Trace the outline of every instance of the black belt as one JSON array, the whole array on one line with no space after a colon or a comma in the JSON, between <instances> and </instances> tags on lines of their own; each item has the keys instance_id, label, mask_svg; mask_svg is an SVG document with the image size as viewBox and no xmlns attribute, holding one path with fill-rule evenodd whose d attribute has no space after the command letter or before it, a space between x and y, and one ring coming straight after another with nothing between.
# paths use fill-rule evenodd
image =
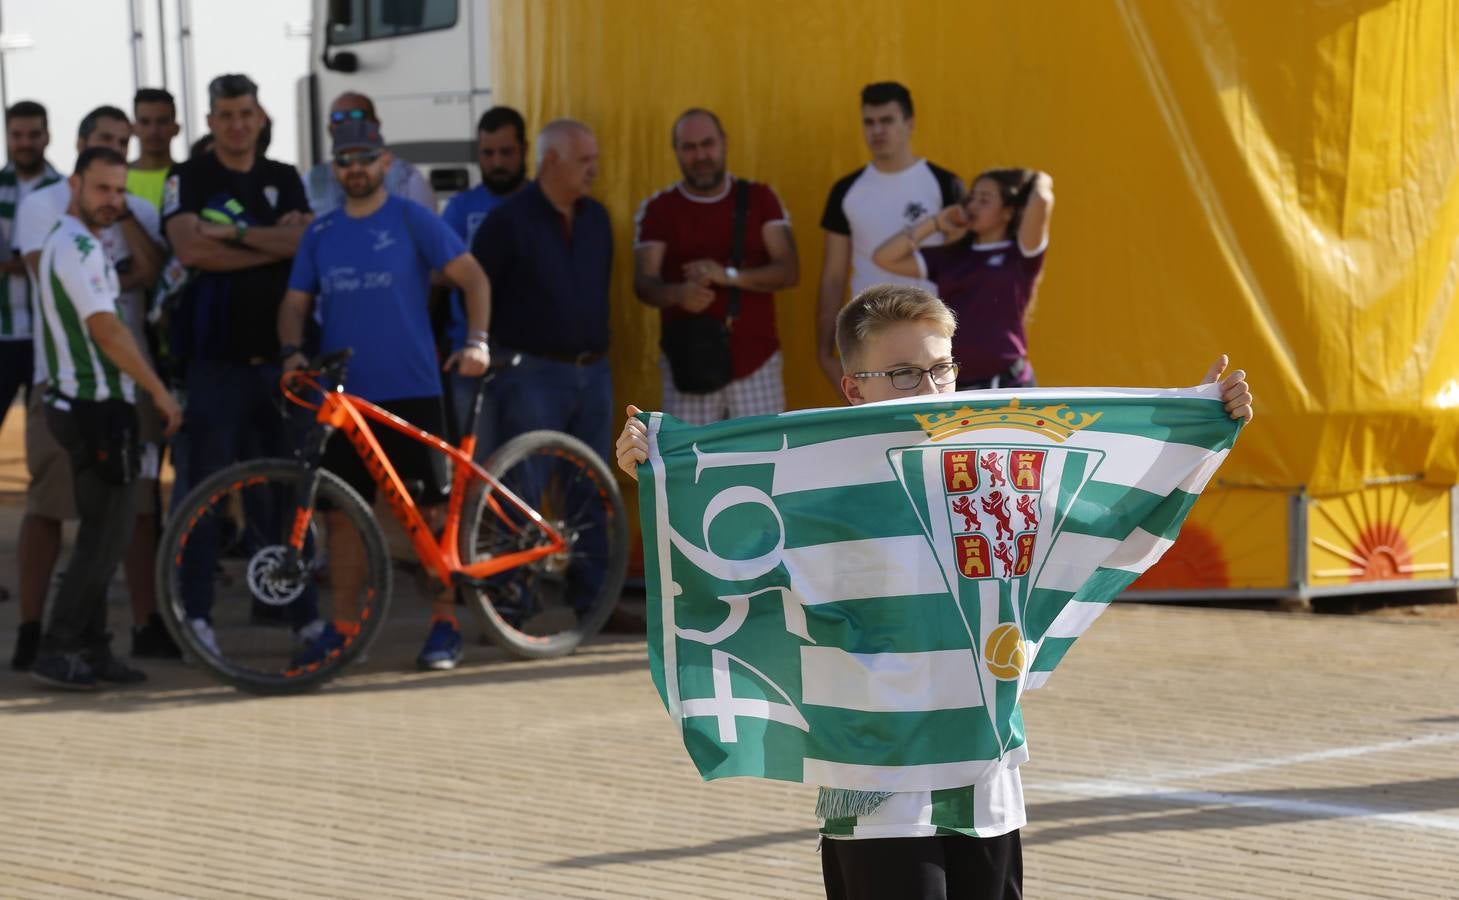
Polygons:
<instances>
[{"instance_id":1,"label":"black belt","mask_svg":"<svg viewBox=\"0 0 1459 900\"><path fill-rule=\"evenodd\" d=\"M564 352L534 351L521 351L529 355L548 360L580 366L587 366L596 363L605 358L606 354L600 351Z\"/></svg>"},{"instance_id":2,"label":"black belt","mask_svg":"<svg viewBox=\"0 0 1459 900\"><path fill-rule=\"evenodd\" d=\"M1019 359L1005 370L986 379L966 381L958 381L957 390L971 390L994 389L1001 387L1008 387L1025 386L1017 383L1019 378L1024 374L1028 367L1027 359Z\"/></svg>"}]
</instances>

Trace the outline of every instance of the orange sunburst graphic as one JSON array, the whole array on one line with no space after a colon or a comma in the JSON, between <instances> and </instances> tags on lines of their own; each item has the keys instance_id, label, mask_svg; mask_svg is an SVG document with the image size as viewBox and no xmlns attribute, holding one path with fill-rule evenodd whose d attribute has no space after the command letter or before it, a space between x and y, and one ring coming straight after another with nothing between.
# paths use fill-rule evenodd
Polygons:
<instances>
[{"instance_id":1,"label":"orange sunburst graphic","mask_svg":"<svg viewBox=\"0 0 1459 900\"><path fill-rule=\"evenodd\" d=\"M1358 561L1355 566L1362 571L1350 577L1353 582L1401 579L1412 578L1412 555L1405 538L1398 526L1390 522L1381 522L1363 529L1351 551Z\"/></svg>"},{"instance_id":2,"label":"orange sunburst graphic","mask_svg":"<svg viewBox=\"0 0 1459 900\"><path fill-rule=\"evenodd\" d=\"M1326 580L1330 583L1363 583L1444 577L1450 571L1447 556L1449 510L1447 492L1424 484L1378 485L1338 497L1312 501L1309 511L1311 557L1310 574L1314 581Z\"/></svg>"},{"instance_id":3,"label":"orange sunburst graphic","mask_svg":"<svg viewBox=\"0 0 1459 900\"><path fill-rule=\"evenodd\" d=\"M1183 527L1174 545L1132 585L1132 591L1201 588L1224 588L1230 585L1227 563L1222 546L1210 530L1194 522L1187 522Z\"/></svg>"}]
</instances>

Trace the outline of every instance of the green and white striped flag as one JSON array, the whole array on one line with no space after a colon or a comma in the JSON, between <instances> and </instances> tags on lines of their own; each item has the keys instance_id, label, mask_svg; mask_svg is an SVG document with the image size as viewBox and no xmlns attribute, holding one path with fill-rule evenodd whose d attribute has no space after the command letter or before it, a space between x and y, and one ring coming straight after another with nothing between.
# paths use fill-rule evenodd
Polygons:
<instances>
[{"instance_id":1,"label":"green and white striped flag","mask_svg":"<svg viewBox=\"0 0 1459 900\"><path fill-rule=\"evenodd\" d=\"M965 786L1024 757L1019 695L1044 683L1075 640L1117 595L1166 551L1196 498L1225 458L1240 428L1224 411L1216 384L1189 390L1034 390L972 392L691 426L659 413L645 414L651 453L639 470L649 614L648 644L653 681L704 779L748 775L866 791L927 791Z\"/></svg>"}]
</instances>

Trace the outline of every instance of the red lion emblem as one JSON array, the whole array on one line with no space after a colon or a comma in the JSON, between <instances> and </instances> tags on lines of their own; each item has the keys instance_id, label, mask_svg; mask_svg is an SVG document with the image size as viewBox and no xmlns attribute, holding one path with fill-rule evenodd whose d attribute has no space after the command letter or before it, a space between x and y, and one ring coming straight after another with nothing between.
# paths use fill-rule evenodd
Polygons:
<instances>
[{"instance_id":1,"label":"red lion emblem","mask_svg":"<svg viewBox=\"0 0 1459 900\"><path fill-rule=\"evenodd\" d=\"M964 530L969 531L980 530L982 526L971 503L971 498L966 496L956 498L952 505L952 510L963 517L965 523Z\"/></svg>"},{"instance_id":2,"label":"red lion emblem","mask_svg":"<svg viewBox=\"0 0 1459 900\"><path fill-rule=\"evenodd\" d=\"M1036 498L1031 495L1025 495L1018 498L1017 503L1017 509L1022 514L1025 528L1037 530L1038 520L1036 512Z\"/></svg>"},{"instance_id":3,"label":"red lion emblem","mask_svg":"<svg viewBox=\"0 0 1459 900\"><path fill-rule=\"evenodd\" d=\"M996 545L994 549L994 555L1003 566L1003 578L1009 578L1013 576L1014 562L1010 547L1006 544L1000 541Z\"/></svg>"},{"instance_id":4,"label":"red lion emblem","mask_svg":"<svg viewBox=\"0 0 1459 900\"><path fill-rule=\"evenodd\" d=\"M989 487L1008 486L997 453L990 452L979 459L979 467L989 473Z\"/></svg>"},{"instance_id":5,"label":"red lion emblem","mask_svg":"<svg viewBox=\"0 0 1459 900\"><path fill-rule=\"evenodd\" d=\"M1011 516L1007 499L1000 491L992 491L987 497L980 500L981 505L984 512L994 517L996 521L996 538L1001 539L1006 535L1010 540L1013 536L1013 531L1010 524Z\"/></svg>"}]
</instances>

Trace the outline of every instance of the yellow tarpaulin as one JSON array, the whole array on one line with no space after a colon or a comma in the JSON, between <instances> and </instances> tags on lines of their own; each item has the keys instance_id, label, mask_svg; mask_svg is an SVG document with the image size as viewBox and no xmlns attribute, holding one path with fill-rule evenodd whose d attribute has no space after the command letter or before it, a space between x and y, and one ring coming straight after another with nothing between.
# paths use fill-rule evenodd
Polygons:
<instances>
[{"instance_id":1,"label":"yellow tarpaulin","mask_svg":"<svg viewBox=\"0 0 1459 900\"><path fill-rule=\"evenodd\" d=\"M789 402L795 408L839 401L814 364L814 306L821 251L820 214L832 182L868 160L859 129L858 92L867 81L896 79L910 86L917 106L915 150L965 176L998 165L1030 165L1053 173L1057 195L1051 244L1031 332L1031 354L1043 385L1181 385L1193 382L1223 349L1250 372L1259 415L1222 471L1224 482L1330 494L1357 489L1368 479L1417 474L1437 486L1454 483L1459 432L1459 178L1459 6L1447 0L1298 3L1208 2L883 3L854 0L715 2L500 0L493 2L498 100L521 107L533 129L556 116L578 117L595 128L603 154L596 195L609 207L615 226L613 357L618 396L651 408L658 402L657 316L632 296L632 218L641 200L680 177L668 142L671 121L691 104L714 108L727 126L730 171L773 185L791 212L802 261L802 283L777 299Z\"/></svg>"}]
</instances>

